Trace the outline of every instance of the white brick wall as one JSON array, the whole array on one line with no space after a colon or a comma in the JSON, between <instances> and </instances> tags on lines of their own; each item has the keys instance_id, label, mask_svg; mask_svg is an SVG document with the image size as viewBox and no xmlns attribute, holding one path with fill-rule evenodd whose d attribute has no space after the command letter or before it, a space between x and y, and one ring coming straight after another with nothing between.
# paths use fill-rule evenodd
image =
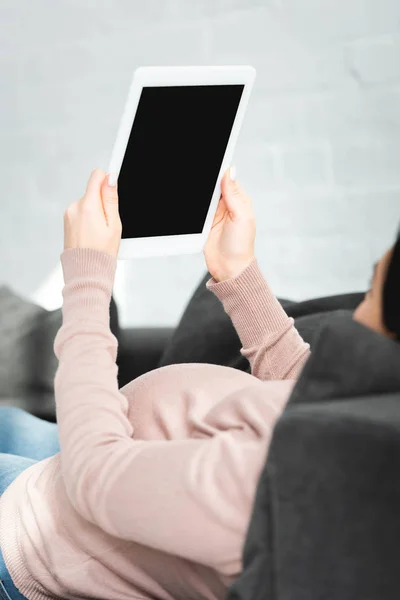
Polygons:
<instances>
[{"instance_id":1,"label":"white brick wall","mask_svg":"<svg viewBox=\"0 0 400 600\"><path fill-rule=\"evenodd\" d=\"M359 78L360 82L367 84L382 83L395 84L399 82L400 78L400 39L396 38L391 35L388 35L381 38L361 40L352 44L349 64L355 76Z\"/></svg>"},{"instance_id":2,"label":"white brick wall","mask_svg":"<svg viewBox=\"0 0 400 600\"><path fill-rule=\"evenodd\" d=\"M92 167L106 168L134 67L144 64L252 64L258 69L258 78L235 158L239 179L253 197L258 225L257 255L265 274L278 294L295 299L365 289L372 262L389 245L400 219L400 3L396 0L156 0L141 3L130 0L70 0L2 1L0 8L0 96L1 160L3 171L0 230L0 278L23 294L30 294L49 307L61 303L61 282L58 261L62 245L62 213L67 204L81 195ZM175 324L205 268L202 255L151 259L119 264L116 291L123 325Z\"/></svg>"}]
</instances>

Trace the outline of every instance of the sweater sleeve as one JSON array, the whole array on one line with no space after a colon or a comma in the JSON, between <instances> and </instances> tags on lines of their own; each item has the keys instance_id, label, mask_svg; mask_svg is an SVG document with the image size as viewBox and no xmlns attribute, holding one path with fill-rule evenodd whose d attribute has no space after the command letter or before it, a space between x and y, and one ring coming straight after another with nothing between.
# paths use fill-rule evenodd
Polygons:
<instances>
[{"instance_id":1,"label":"sweater sleeve","mask_svg":"<svg viewBox=\"0 0 400 600\"><path fill-rule=\"evenodd\" d=\"M219 299L222 303L225 311L230 317L241 341L242 345L241 353L249 360L253 376L263 380L297 379L310 354L310 345L305 343L294 326L294 320L288 316L268 285L260 269L255 257L249 266L236 277L219 283L213 278L209 279L206 285Z\"/></svg>"},{"instance_id":2,"label":"sweater sleeve","mask_svg":"<svg viewBox=\"0 0 400 600\"><path fill-rule=\"evenodd\" d=\"M251 513L257 483L264 461L273 426L287 400L287 392L271 383L271 391L241 390L217 404L204 418L203 435L193 435L187 439L159 440L135 440L135 432L128 418L128 400L118 388L116 359L117 355L117 340L109 328L109 308L117 260L105 253L86 248L65 250L61 256L65 285L63 289L63 323L54 340L54 350L59 362L55 378L55 393L60 445L61 472L67 495L75 510L85 519L113 536L131 541L211 567L226 575L236 574L240 571L242 548ZM135 392L131 392L130 402L135 402ZM265 402L265 393L271 401Z\"/></svg>"}]
</instances>

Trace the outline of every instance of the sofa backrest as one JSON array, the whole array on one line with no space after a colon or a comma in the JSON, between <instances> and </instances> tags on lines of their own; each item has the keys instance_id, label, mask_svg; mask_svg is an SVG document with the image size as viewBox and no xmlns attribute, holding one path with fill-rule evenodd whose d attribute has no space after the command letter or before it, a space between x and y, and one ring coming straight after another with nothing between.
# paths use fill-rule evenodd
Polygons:
<instances>
[{"instance_id":1,"label":"sofa backrest","mask_svg":"<svg viewBox=\"0 0 400 600\"><path fill-rule=\"evenodd\" d=\"M400 537L400 345L375 333L354 322L349 315L336 315L324 323L314 346L312 354L295 387L287 409L277 423L263 472L260 479L243 555L243 573L229 590L228 600L388 600L397 597L399 585L398 549Z\"/></svg>"}]
</instances>

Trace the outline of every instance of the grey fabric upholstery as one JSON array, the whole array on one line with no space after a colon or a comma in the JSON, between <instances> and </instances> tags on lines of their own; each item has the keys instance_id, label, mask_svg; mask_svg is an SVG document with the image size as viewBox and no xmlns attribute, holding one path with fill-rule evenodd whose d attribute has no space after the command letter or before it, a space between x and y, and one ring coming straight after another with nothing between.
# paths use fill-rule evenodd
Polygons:
<instances>
[{"instance_id":1,"label":"grey fabric upholstery","mask_svg":"<svg viewBox=\"0 0 400 600\"><path fill-rule=\"evenodd\" d=\"M117 361L118 365L118 375L119 387L121 388L141 375L155 368L158 364L165 348L174 331L174 328L164 327L133 327L131 328L121 328L120 333Z\"/></svg>"},{"instance_id":2,"label":"grey fabric upholstery","mask_svg":"<svg viewBox=\"0 0 400 600\"><path fill-rule=\"evenodd\" d=\"M54 353L53 346L56 334L62 323L62 313L61 309L49 311L21 296L4 284L0 289L0 403L17 405L43 418L47 418L55 413L53 392L54 388L53 382L58 362ZM113 298L110 307L110 327L116 337L120 336L117 307Z\"/></svg>"},{"instance_id":3,"label":"grey fabric upholstery","mask_svg":"<svg viewBox=\"0 0 400 600\"><path fill-rule=\"evenodd\" d=\"M311 356L294 390L287 409L275 428L273 439L259 485L244 550L243 573L229 590L227 600L391 600L399 596L398 550L400 529L400 345L355 323L348 314L337 314L328 319L320 331Z\"/></svg>"},{"instance_id":4,"label":"grey fabric upholstery","mask_svg":"<svg viewBox=\"0 0 400 600\"><path fill-rule=\"evenodd\" d=\"M42 374L35 372L33 360L39 353L40 349L36 347L33 334L38 319L46 312L42 308L20 297L7 286L0 286L0 395L5 396L17 394L24 390L36 385Z\"/></svg>"},{"instance_id":5,"label":"grey fabric upholstery","mask_svg":"<svg viewBox=\"0 0 400 600\"><path fill-rule=\"evenodd\" d=\"M247 359L240 354L241 343L230 319L218 298L206 288L206 282L211 277L207 271L189 301L178 325L169 340L157 366L188 362L209 363L233 367L250 373L250 367ZM279 299L288 315L294 318L296 327L304 340L312 344L316 332L326 316L333 311L342 310L352 311L361 301L364 296L362 292L309 300L302 302L295 302L285 299Z\"/></svg>"}]
</instances>

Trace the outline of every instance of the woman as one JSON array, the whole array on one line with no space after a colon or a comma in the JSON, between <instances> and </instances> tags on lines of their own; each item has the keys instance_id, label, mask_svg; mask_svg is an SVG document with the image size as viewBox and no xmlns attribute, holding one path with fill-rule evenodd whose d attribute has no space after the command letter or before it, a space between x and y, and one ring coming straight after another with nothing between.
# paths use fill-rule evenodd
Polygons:
<instances>
[{"instance_id":1,"label":"woman","mask_svg":"<svg viewBox=\"0 0 400 600\"><path fill-rule=\"evenodd\" d=\"M103 171L93 171L83 198L69 207L65 215L65 249L61 257L65 283L62 324L53 346L60 363L54 380L58 425L43 423L17 409L8 409L2 438L11 440L0 458L0 574L4 598L38 600L53 598L94 598L99 599L158 598L170 600L223 598L229 585L241 571L241 554L260 471L264 463L274 424L284 409L297 378L309 355L309 345L305 344L263 278L254 255L255 225L251 202L228 172L222 182L222 195L204 253L211 278L206 286L218 296L235 326L252 369L252 375L230 368L204 364L173 365L147 373L118 391L116 363L117 341L109 329L109 307L121 235L116 178L108 180ZM372 290L354 316L361 322L392 338L396 334L384 325L382 290L395 249L386 254L377 267ZM43 434L43 442L29 437ZM11 427L22 429L13 437ZM32 446L24 451L26 441Z\"/></svg>"}]
</instances>

